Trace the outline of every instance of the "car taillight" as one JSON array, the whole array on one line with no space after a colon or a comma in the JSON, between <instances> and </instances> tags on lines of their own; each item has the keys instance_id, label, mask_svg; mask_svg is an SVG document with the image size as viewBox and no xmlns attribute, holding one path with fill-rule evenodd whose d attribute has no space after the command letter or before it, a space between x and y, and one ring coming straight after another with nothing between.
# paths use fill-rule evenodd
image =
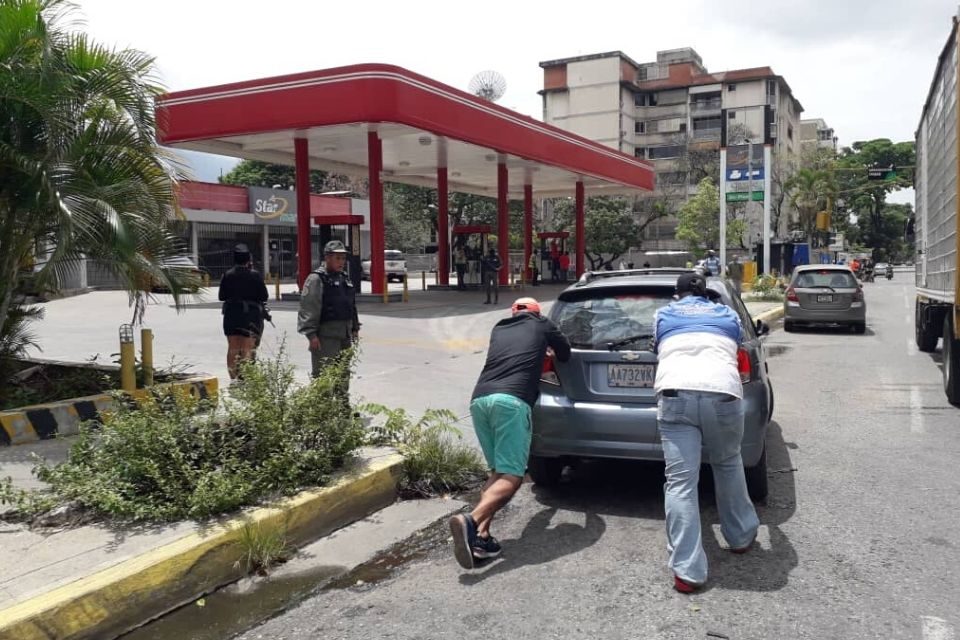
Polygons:
<instances>
[{"instance_id":1,"label":"car taillight","mask_svg":"<svg viewBox=\"0 0 960 640\"><path fill-rule=\"evenodd\" d=\"M863 302L864 299L862 287L858 286L857 290L854 292L852 300L854 302Z\"/></svg>"},{"instance_id":2,"label":"car taillight","mask_svg":"<svg viewBox=\"0 0 960 640\"><path fill-rule=\"evenodd\" d=\"M739 375L742 383L749 382L753 377L753 368L749 353L743 347L737 350L737 362Z\"/></svg>"},{"instance_id":3,"label":"car taillight","mask_svg":"<svg viewBox=\"0 0 960 640\"><path fill-rule=\"evenodd\" d=\"M786 297L787 301L794 302L799 302L799 299L795 290L792 286L787 289L786 293Z\"/></svg>"},{"instance_id":4,"label":"car taillight","mask_svg":"<svg viewBox=\"0 0 960 640\"><path fill-rule=\"evenodd\" d=\"M543 362L541 376L541 381L551 384L559 386L560 382L557 374L552 356L546 356Z\"/></svg>"}]
</instances>

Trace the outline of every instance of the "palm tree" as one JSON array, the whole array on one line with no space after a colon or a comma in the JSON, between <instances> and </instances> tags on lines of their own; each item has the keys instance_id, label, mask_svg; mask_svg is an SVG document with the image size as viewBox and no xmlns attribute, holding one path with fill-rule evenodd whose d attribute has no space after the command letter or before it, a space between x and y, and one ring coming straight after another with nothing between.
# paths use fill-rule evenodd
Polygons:
<instances>
[{"instance_id":1,"label":"palm tree","mask_svg":"<svg viewBox=\"0 0 960 640\"><path fill-rule=\"evenodd\" d=\"M818 212L827 210L830 198L836 194L837 187L832 172L828 169L802 168L786 182L785 186L792 205L798 212L800 226L808 240L812 242L816 227L816 217Z\"/></svg>"},{"instance_id":2,"label":"palm tree","mask_svg":"<svg viewBox=\"0 0 960 640\"><path fill-rule=\"evenodd\" d=\"M182 273L160 268L164 260L184 250L171 225L178 212L174 186L183 173L172 158L157 145L154 100L162 91L155 77L154 59L139 51L110 49L67 27L73 7L63 0L0 0L0 243L0 327L4 326L15 300L18 269L38 259L45 262L37 277L53 287L81 256L100 260L123 281L141 317L144 282L158 281L171 289L179 306L183 293L194 284Z\"/></svg>"}]
</instances>

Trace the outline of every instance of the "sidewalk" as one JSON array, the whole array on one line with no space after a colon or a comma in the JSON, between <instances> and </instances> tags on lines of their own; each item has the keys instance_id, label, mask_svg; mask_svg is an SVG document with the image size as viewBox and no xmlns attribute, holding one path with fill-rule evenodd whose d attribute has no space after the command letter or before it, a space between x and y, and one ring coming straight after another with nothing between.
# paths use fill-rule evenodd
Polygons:
<instances>
[{"instance_id":1,"label":"sidewalk","mask_svg":"<svg viewBox=\"0 0 960 640\"><path fill-rule=\"evenodd\" d=\"M327 487L303 492L294 497L266 506L245 509L237 515L205 522L184 522L168 525L90 525L64 530L31 530L21 525L0 522L0 539L5 561L0 562L0 639L114 637L141 623L243 576L239 561L244 550L236 543L245 524L256 524L283 529L289 543L295 548L376 512L394 502L401 457L389 449L367 449L353 465L336 476ZM60 461L66 454L65 441L52 441L0 450L3 475L13 475L19 486L29 485L29 454L32 450ZM338 565L337 558L326 558L325 563Z\"/></svg>"}]
</instances>

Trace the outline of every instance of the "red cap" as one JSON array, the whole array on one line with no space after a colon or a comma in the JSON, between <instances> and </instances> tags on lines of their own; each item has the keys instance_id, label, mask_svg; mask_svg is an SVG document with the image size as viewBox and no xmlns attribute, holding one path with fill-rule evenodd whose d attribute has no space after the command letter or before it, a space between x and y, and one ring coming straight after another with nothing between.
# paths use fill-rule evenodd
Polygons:
<instances>
[{"instance_id":1,"label":"red cap","mask_svg":"<svg viewBox=\"0 0 960 640\"><path fill-rule=\"evenodd\" d=\"M531 297L524 297L516 300L512 306L512 311L513 315L523 311L539 314L542 312L538 301Z\"/></svg>"}]
</instances>

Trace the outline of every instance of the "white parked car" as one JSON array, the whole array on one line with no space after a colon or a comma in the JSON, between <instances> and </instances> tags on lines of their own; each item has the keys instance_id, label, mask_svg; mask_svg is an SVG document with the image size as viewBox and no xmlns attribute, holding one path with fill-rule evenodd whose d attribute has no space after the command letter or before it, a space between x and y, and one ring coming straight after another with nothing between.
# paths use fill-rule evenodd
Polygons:
<instances>
[{"instance_id":1,"label":"white parked car","mask_svg":"<svg viewBox=\"0 0 960 640\"><path fill-rule=\"evenodd\" d=\"M402 252L398 250L385 250L385 268L388 282L393 281L402 282L406 274L406 265L405 258ZM371 260L369 257L362 261L362 278L370 281Z\"/></svg>"}]
</instances>

